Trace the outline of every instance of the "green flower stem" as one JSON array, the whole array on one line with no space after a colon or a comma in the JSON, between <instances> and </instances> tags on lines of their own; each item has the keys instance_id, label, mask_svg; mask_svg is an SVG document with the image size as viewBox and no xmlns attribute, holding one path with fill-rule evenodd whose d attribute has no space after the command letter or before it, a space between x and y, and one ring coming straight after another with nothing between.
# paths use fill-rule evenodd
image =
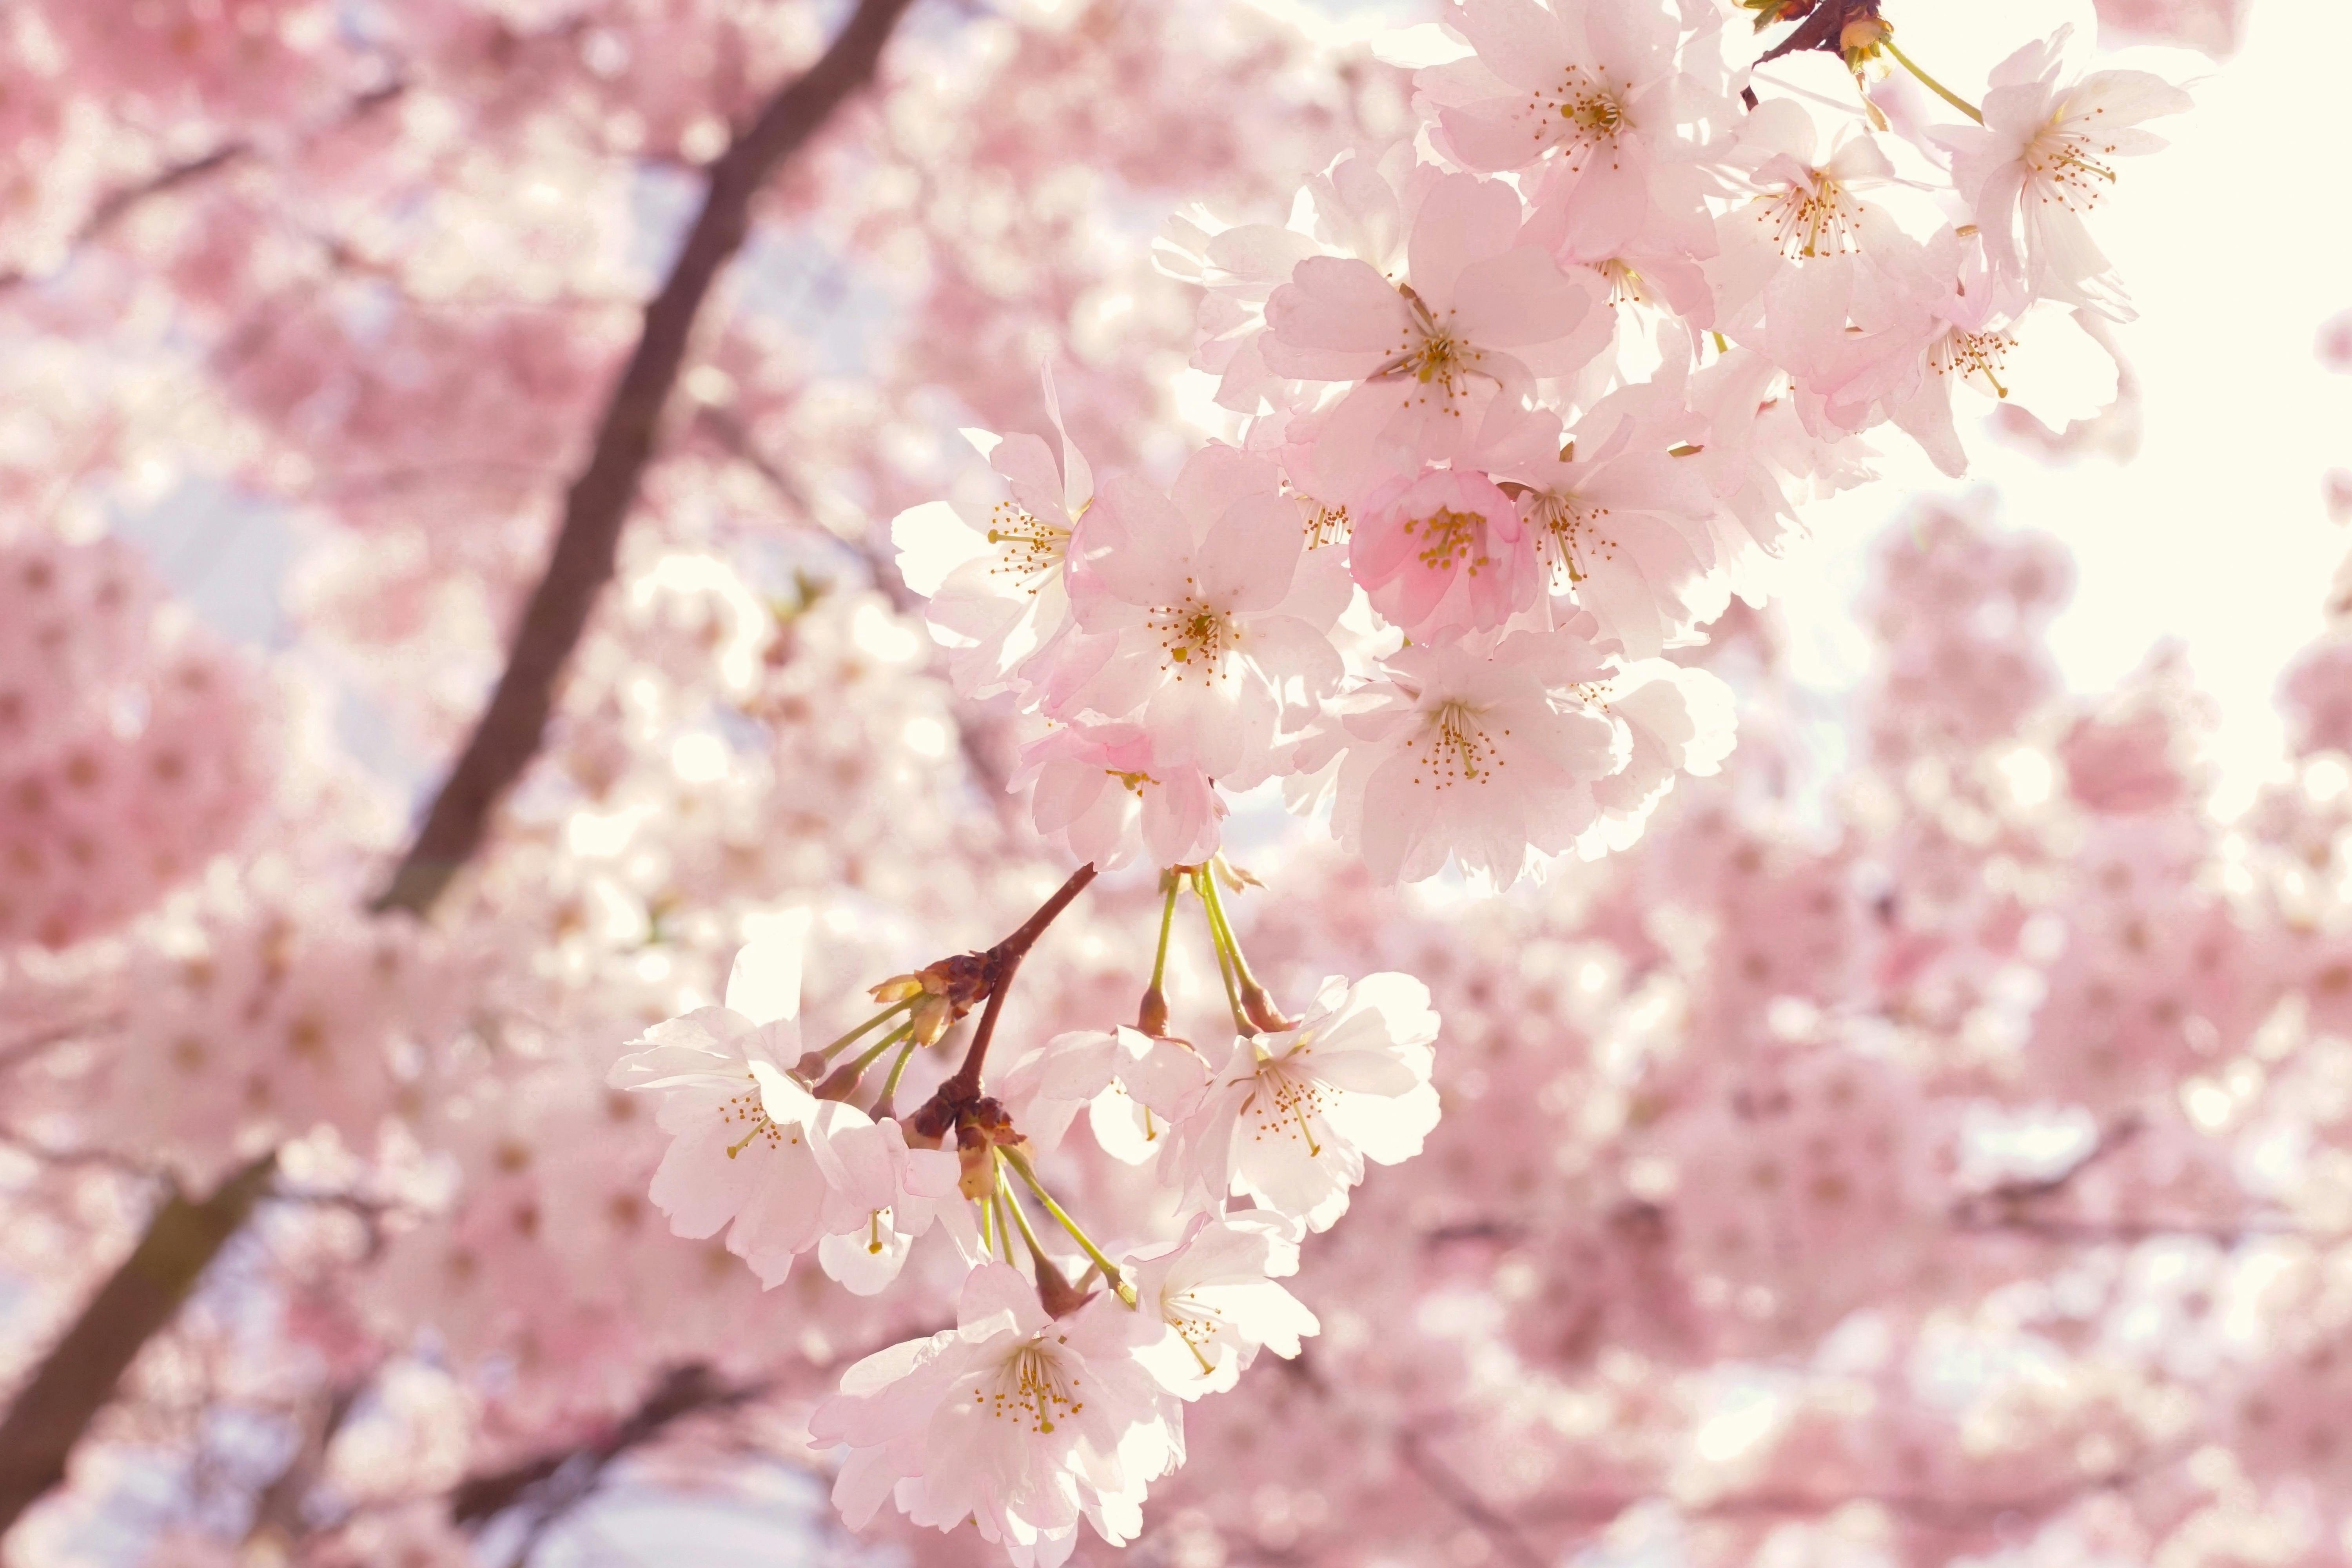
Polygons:
<instances>
[{"instance_id":1,"label":"green flower stem","mask_svg":"<svg viewBox=\"0 0 2352 1568\"><path fill-rule=\"evenodd\" d=\"M1125 1281L1118 1266L1111 1261L1056 1202L1038 1180L1024 1155L1011 1150L1001 1150L1001 1158L1015 1171L1051 1215L1055 1218L1099 1270L1122 1301L1132 1310L1138 1304L1134 1289Z\"/></svg>"},{"instance_id":2,"label":"green flower stem","mask_svg":"<svg viewBox=\"0 0 2352 1568\"><path fill-rule=\"evenodd\" d=\"M1007 1265L1015 1262L1011 1225L1005 1215L1005 1195L1002 1183L991 1194L989 1205L995 1217L994 1227L998 1244L997 1247Z\"/></svg>"},{"instance_id":3,"label":"green flower stem","mask_svg":"<svg viewBox=\"0 0 2352 1568\"><path fill-rule=\"evenodd\" d=\"M1006 1211L1013 1218L1029 1249L1034 1262L1041 1271L1051 1266L1015 1193L1012 1191L1003 1175L1000 1155L997 1194Z\"/></svg>"},{"instance_id":4,"label":"green flower stem","mask_svg":"<svg viewBox=\"0 0 2352 1568\"><path fill-rule=\"evenodd\" d=\"M902 1075L917 1047L917 1043L910 1038L905 1043L890 1069L877 1102L877 1106L887 1106L891 1103Z\"/></svg>"},{"instance_id":5,"label":"green flower stem","mask_svg":"<svg viewBox=\"0 0 2352 1568\"><path fill-rule=\"evenodd\" d=\"M1175 907L1183 879L1171 869L1166 876L1167 887L1150 986L1153 991L1162 991Z\"/></svg>"},{"instance_id":6,"label":"green flower stem","mask_svg":"<svg viewBox=\"0 0 2352 1568\"><path fill-rule=\"evenodd\" d=\"M1236 1028L1244 1034L1255 1033L1244 1010L1224 942L1207 888L1210 873L1204 868L1194 873L1195 890L1202 899L1220 973Z\"/></svg>"},{"instance_id":7,"label":"green flower stem","mask_svg":"<svg viewBox=\"0 0 2352 1568\"><path fill-rule=\"evenodd\" d=\"M1880 39L1882 47L1900 64L1931 91L1980 126L1984 123L1983 115L1978 108L1951 91L1908 58L1892 40L1891 36Z\"/></svg>"},{"instance_id":8,"label":"green flower stem","mask_svg":"<svg viewBox=\"0 0 2352 1568\"><path fill-rule=\"evenodd\" d=\"M887 1035L859 1057L847 1069L853 1077L860 1075L891 1047L906 1039L913 1028L913 1022L909 1020Z\"/></svg>"},{"instance_id":9,"label":"green flower stem","mask_svg":"<svg viewBox=\"0 0 2352 1568\"><path fill-rule=\"evenodd\" d=\"M818 1054L829 1060L835 1053L897 1015L911 1007L918 998L910 997L889 1006L824 1047Z\"/></svg>"},{"instance_id":10,"label":"green flower stem","mask_svg":"<svg viewBox=\"0 0 2352 1568\"><path fill-rule=\"evenodd\" d=\"M1206 889L1205 897L1213 921L1221 932L1224 947L1231 956L1237 978L1244 988L1255 990L1262 988L1247 963L1216 885L1214 862L1203 869L1203 885Z\"/></svg>"}]
</instances>

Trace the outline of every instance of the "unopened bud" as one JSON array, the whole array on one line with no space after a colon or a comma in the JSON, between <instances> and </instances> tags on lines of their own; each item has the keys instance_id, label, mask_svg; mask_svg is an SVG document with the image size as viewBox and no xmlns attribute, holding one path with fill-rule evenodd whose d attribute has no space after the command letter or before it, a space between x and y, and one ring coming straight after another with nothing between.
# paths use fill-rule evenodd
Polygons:
<instances>
[{"instance_id":1,"label":"unopened bud","mask_svg":"<svg viewBox=\"0 0 2352 1568\"><path fill-rule=\"evenodd\" d=\"M1850 68L1857 68L1864 60L1874 57L1893 30L1891 26L1874 15L1861 15L1847 20L1841 30L1839 45L1842 55Z\"/></svg>"},{"instance_id":2,"label":"unopened bud","mask_svg":"<svg viewBox=\"0 0 2352 1568\"><path fill-rule=\"evenodd\" d=\"M1156 984L1145 991L1139 1005L1137 1027L1139 1032L1155 1038L1166 1036L1170 1019L1170 1009L1164 994Z\"/></svg>"},{"instance_id":3,"label":"unopened bud","mask_svg":"<svg viewBox=\"0 0 2352 1568\"><path fill-rule=\"evenodd\" d=\"M1253 979L1244 982L1240 990L1240 997L1244 1014L1255 1027L1264 1033L1282 1032L1297 1026L1297 1020L1287 1017L1275 1004L1265 989Z\"/></svg>"},{"instance_id":4,"label":"unopened bud","mask_svg":"<svg viewBox=\"0 0 2352 1568\"><path fill-rule=\"evenodd\" d=\"M829 1058L822 1052L813 1050L803 1054L791 1068L792 1075L807 1083L816 1082L826 1073L830 1065Z\"/></svg>"},{"instance_id":5,"label":"unopened bud","mask_svg":"<svg viewBox=\"0 0 2352 1568\"><path fill-rule=\"evenodd\" d=\"M1073 1283L1063 1276L1060 1270L1040 1253L1032 1252L1037 1273L1037 1289L1041 1305L1052 1318L1058 1319L1068 1316L1084 1307L1099 1291L1086 1287L1083 1280L1095 1277L1098 1271L1089 1268L1079 1283Z\"/></svg>"},{"instance_id":6,"label":"unopened bud","mask_svg":"<svg viewBox=\"0 0 2352 1568\"><path fill-rule=\"evenodd\" d=\"M814 1098L824 1100L845 1101L855 1095L865 1068L854 1061L835 1070L812 1091Z\"/></svg>"}]
</instances>

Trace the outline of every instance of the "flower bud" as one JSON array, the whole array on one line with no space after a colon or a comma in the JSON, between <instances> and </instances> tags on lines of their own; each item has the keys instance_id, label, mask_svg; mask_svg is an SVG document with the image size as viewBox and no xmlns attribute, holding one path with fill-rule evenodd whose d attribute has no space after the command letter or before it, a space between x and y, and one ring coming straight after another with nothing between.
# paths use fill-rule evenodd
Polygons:
<instances>
[{"instance_id":1,"label":"flower bud","mask_svg":"<svg viewBox=\"0 0 2352 1568\"><path fill-rule=\"evenodd\" d=\"M1139 1032L1153 1037L1165 1037L1170 1021L1170 1009L1164 993L1155 984L1144 993L1139 1006L1137 1027Z\"/></svg>"},{"instance_id":2,"label":"flower bud","mask_svg":"<svg viewBox=\"0 0 2352 1568\"><path fill-rule=\"evenodd\" d=\"M1860 15L1848 19L1841 29L1839 39L1840 52L1850 68L1858 69L1864 61L1875 56L1879 48L1893 30L1891 26L1874 15Z\"/></svg>"},{"instance_id":3,"label":"flower bud","mask_svg":"<svg viewBox=\"0 0 2352 1568\"><path fill-rule=\"evenodd\" d=\"M835 1070L812 1091L814 1098L822 1100L846 1101L855 1094L863 1075L864 1067L854 1061Z\"/></svg>"},{"instance_id":4,"label":"flower bud","mask_svg":"<svg viewBox=\"0 0 2352 1568\"><path fill-rule=\"evenodd\" d=\"M1064 1277L1059 1268L1034 1248L1032 1254L1037 1275L1037 1290L1041 1306L1053 1319L1064 1318L1080 1310L1099 1292L1085 1286L1085 1280L1097 1276L1098 1271L1090 1268L1076 1284Z\"/></svg>"},{"instance_id":5,"label":"flower bud","mask_svg":"<svg viewBox=\"0 0 2352 1568\"><path fill-rule=\"evenodd\" d=\"M1255 1027L1261 1032L1276 1033L1296 1027L1297 1021L1286 1016L1259 984L1254 979L1246 979L1240 989L1240 997L1244 1014Z\"/></svg>"}]
</instances>

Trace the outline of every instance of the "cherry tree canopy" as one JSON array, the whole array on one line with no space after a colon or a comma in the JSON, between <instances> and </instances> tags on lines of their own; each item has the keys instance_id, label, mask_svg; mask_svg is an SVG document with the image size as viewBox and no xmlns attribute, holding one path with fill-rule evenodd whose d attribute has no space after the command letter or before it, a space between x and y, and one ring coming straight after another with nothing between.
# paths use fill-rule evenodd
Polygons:
<instances>
[{"instance_id":1,"label":"cherry tree canopy","mask_svg":"<svg viewBox=\"0 0 2352 1568\"><path fill-rule=\"evenodd\" d=\"M2063 520L1904 492L1888 473L1965 474L1991 441L2103 461L2132 446L2131 286L2101 237L2165 142L2243 22L2230 0L1941 7L1930 0L1457 0L1374 19L1229 3L715 0L26 0L0 19L8 211L0 251L0 1526L9 1563L562 1563L639 1511L639 1562L719 1562L730 1521L767 1521L765 1561L1196 1564L2337 1563L2352 1540L2352 1167L2334 1140L2352 1109L2352 642L2331 631L2280 676L2294 747L2239 810L2216 807L2215 710L2174 648L2105 693L2069 690L2047 639L2074 585ZM1805 681L1783 587L1815 568L1814 517L1875 494L1859 688Z\"/></svg>"}]
</instances>

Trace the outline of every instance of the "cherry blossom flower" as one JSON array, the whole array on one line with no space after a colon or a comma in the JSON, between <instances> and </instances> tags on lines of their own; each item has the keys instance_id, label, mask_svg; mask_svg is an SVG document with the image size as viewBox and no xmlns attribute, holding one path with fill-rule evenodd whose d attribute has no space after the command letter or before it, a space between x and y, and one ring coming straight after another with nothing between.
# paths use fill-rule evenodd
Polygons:
<instances>
[{"instance_id":1,"label":"cherry blossom flower","mask_svg":"<svg viewBox=\"0 0 2352 1568\"><path fill-rule=\"evenodd\" d=\"M1168 1331L1162 1338L1139 1349L1139 1357L1165 1388L1188 1401L1231 1389L1262 1346L1287 1358L1297 1355L1301 1338L1319 1332L1318 1319L1276 1279L1297 1272L1298 1226L1271 1214L1244 1213L1216 1219L1197 1215L1181 1241L1132 1260L1140 1311L1158 1314Z\"/></svg>"},{"instance_id":2,"label":"cherry blossom flower","mask_svg":"<svg viewBox=\"0 0 2352 1568\"><path fill-rule=\"evenodd\" d=\"M832 1494L849 1527L861 1529L888 1500L915 1524L950 1531L971 1521L984 1540L1003 1545L1015 1568L1058 1568L1071 1554L1082 1518L1107 1543L1120 1545L1139 1531L1146 1486L1177 1464L1181 1453L1181 1422L1136 1354L1163 1326L1103 1291L1068 1317L1049 1318L1031 1284L1008 1264L984 1263L966 1279L953 1330L893 1346L858 1362L809 1418L814 1441L849 1448Z\"/></svg>"},{"instance_id":3,"label":"cherry blossom flower","mask_svg":"<svg viewBox=\"0 0 2352 1568\"><path fill-rule=\"evenodd\" d=\"M1349 984L1343 977L1327 978L1304 1019L1291 1031L1240 1037L1202 1104L1178 1125L1173 1153L1196 1201L1219 1209L1228 1194L1242 1196L1320 1232L1343 1215L1368 1161L1391 1165L1413 1157L1439 1117L1439 1100L1429 1079L1438 1024L1425 985L1408 975L1382 972Z\"/></svg>"},{"instance_id":4,"label":"cherry blossom flower","mask_svg":"<svg viewBox=\"0 0 2352 1568\"><path fill-rule=\"evenodd\" d=\"M1309 257L1328 256L1361 261L1388 277L1403 267L1410 216L1440 170L1416 162L1412 142L1396 141L1377 154L1344 152L1322 173L1307 178L1290 225L1246 224L1227 226L1200 208L1171 217L1153 248L1161 271L1203 287L1193 367L1220 376L1216 402L1237 412L1255 415L1269 400L1282 402L1282 378L1267 367L1261 352L1267 300Z\"/></svg>"},{"instance_id":5,"label":"cherry blossom flower","mask_svg":"<svg viewBox=\"0 0 2352 1568\"><path fill-rule=\"evenodd\" d=\"M1338 562L1307 551L1296 504L1279 492L1278 474L1269 460L1214 444L1188 459L1169 497L1124 475L1109 482L1082 536L1076 612L1081 633L1056 659L1046 707L1056 718L1095 714L1141 724L1156 763L1186 763L1228 785L1255 783L1271 769L1275 742L1312 715L1316 700L1336 689L1344 667L1328 635L1348 598Z\"/></svg>"},{"instance_id":6,"label":"cherry blossom flower","mask_svg":"<svg viewBox=\"0 0 2352 1568\"><path fill-rule=\"evenodd\" d=\"M1078 862L1092 862L1108 870L1127 863L1140 850L1153 865L1199 864L1215 854L1227 805L1206 773L1193 762L1162 762L1151 732L1139 723L1078 723L1055 728L1025 748L1010 787L1029 792L1032 817L1040 835Z\"/></svg>"},{"instance_id":7,"label":"cherry blossom flower","mask_svg":"<svg viewBox=\"0 0 2352 1568\"><path fill-rule=\"evenodd\" d=\"M1689 132L1724 109L1723 76L1707 72L1704 42L1685 42L1675 16L1662 4L1605 4L1599 0L1465 0L1446 19L1475 49L1475 58L1424 68L1415 85L1435 106L1445 146L1470 168L1506 172L1555 157L1578 176L1570 189L1590 244L1620 245L1642 226L1649 203L1649 183L1658 163L1691 156Z\"/></svg>"},{"instance_id":8,"label":"cherry blossom flower","mask_svg":"<svg viewBox=\"0 0 2352 1568\"><path fill-rule=\"evenodd\" d=\"M1065 570L1073 531L1093 500L1092 468L1064 430L1050 374L1044 382L1047 408L1062 438L1060 464L1040 438L1022 433L1000 437L982 431L966 431L1006 483L1010 497L987 512L945 501L928 502L898 514L890 531L902 575L911 590L930 599L928 615L935 637L950 650L950 665L960 691L975 698L1010 689L1026 664L1053 644L1068 623L1069 608Z\"/></svg>"},{"instance_id":9,"label":"cherry blossom flower","mask_svg":"<svg viewBox=\"0 0 2352 1568\"><path fill-rule=\"evenodd\" d=\"M1169 1126L1191 1113L1205 1090L1212 1068L1186 1040L1152 1037L1123 1026L1112 1031L1076 1031L1056 1036L1011 1066L999 1084L998 1093L1031 1142L1047 1151L1058 1144L1076 1110L1084 1106L1098 1146L1127 1163L1140 1163L1159 1152Z\"/></svg>"},{"instance_id":10,"label":"cherry blossom flower","mask_svg":"<svg viewBox=\"0 0 2352 1568\"><path fill-rule=\"evenodd\" d=\"M1707 435L1704 422L1684 406L1682 375L1676 371L1613 392L1592 405L1563 440L1549 416L1532 419L1492 457L1496 476L1514 485L1533 547L1557 589L1568 590L1598 624L1600 637L1617 642L1629 657L1646 658L1703 639L1702 626L1721 613L1730 595L1730 574L1717 569L1714 518L1719 509L1706 469L1692 462Z\"/></svg>"},{"instance_id":11,"label":"cherry blossom flower","mask_svg":"<svg viewBox=\"0 0 2352 1568\"><path fill-rule=\"evenodd\" d=\"M823 1138L813 1142L828 1185L818 1256L824 1272L856 1295L877 1295L897 1278L914 1241L940 1221L966 1259L979 1258L978 1240L969 1204L959 1188L960 1164L955 1152L908 1147L900 1123L887 1118L877 1122L850 1106L830 1107Z\"/></svg>"},{"instance_id":12,"label":"cherry blossom flower","mask_svg":"<svg viewBox=\"0 0 2352 1568\"><path fill-rule=\"evenodd\" d=\"M1533 180L1523 240L1543 245L1567 271L1590 270L1604 284L1615 338L1576 376L1574 401L1581 403L1606 390L1630 336L1683 335L1717 324L1718 306L1707 268L1719 248L1715 217L1709 205L1710 175L1696 164L1675 164L1653 171L1652 199L1646 218L1631 234L1619 234L1581 221L1588 210L1574 197L1580 172L1556 163Z\"/></svg>"},{"instance_id":13,"label":"cherry blossom flower","mask_svg":"<svg viewBox=\"0 0 2352 1568\"><path fill-rule=\"evenodd\" d=\"M2015 401L2055 429L2093 415L2115 399L2119 372L2112 353L2081 325L2071 310L2052 300L2026 301L2016 286L1988 275L1980 253L1948 229L1924 247L1898 238L1885 246L1874 264L1846 275L1853 289L1843 302L1849 320L1832 341L1826 330L1841 308L1836 293L1819 294L1806 308L1823 332L1810 349L1786 348L1783 357L1801 365L1800 384L1808 405L1835 426L1857 430L1883 416L1913 437L1944 473L1957 475L1966 470L1966 456L1955 428L1954 393L1962 386L1996 403Z\"/></svg>"},{"instance_id":14,"label":"cherry blossom flower","mask_svg":"<svg viewBox=\"0 0 2352 1568\"><path fill-rule=\"evenodd\" d=\"M1841 128L1826 156L1816 160L1822 130L1804 104L1779 98L1760 106L1741 128L1738 151L1757 195L1717 218L1719 253L1706 269L1716 289L1719 321L1726 331L1754 332L1764 324L1766 288L1785 270L1863 251L1900 232L1890 215L1866 195L1895 184L1895 168L1875 137L1852 122Z\"/></svg>"},{"instance_id":15,"label":"cherry blossom flower","mask_svg":"<svg viewBox=\"0 0 2352 1568\"><path fill-rule=\"evenodd\" d=\"M1586 858L1595 858L1600 849L1622 852L1640 838L1650 814L1683 774L1703 777L1716 774L1735 743L1735 700L1731 689L1710 672L1656 659L1629 662L1604 686L1594 689L1593 700L1626 729L1631 745L1625 766L1592 785L1601 818L1578 847Z\"/></svg>"},{"instance_id":16,"label":"cherry blossom flower","mask_svg":"<svg viewBox=\"0 0 2352 1568\"><path fill-rule=\"evenodd\" d=\"M1576 688L1606 681L1612 670L1591 644L1589 620L1583 632L1514 633L1486 657L1464 647L1407 647L1391 658L1360 707L1301 749L1340 750L1332 829L1381 881L1417 881L1436 874L1452 856L1463 868L1507 885L1528 868L1531 857L1570 850L1599 817L1593 785L1624 765L1630 743L1624 731L1588 702Z\"/></svg>"},{"instance_id":17,"label":"cherry blossom flower","mask_svg":"<svg viewBox=\"0 0 2352 1568\"><path fill-rule=\"evenodd\" d=\"M1994 69L1982 103L1982 124L1941 127L1935 137L1952 153L1954 184L1970 205L1997 275L2023 284L2036 295L2120 314L2124 303L2109 263L2091 237L2083 216L2104 203L2118 178L2113 159L2158 151L2167 143L2139 122L2191 107L2186 91L2149 73L2134 70L2101 70L2065 83L2064 49L2071 29L2062 29L2048 39L2023 46Z\"/></svg>"},{"instance_id":18,"label":"cherry blossom flower","mask_svg":"<svg viewBox=\"0 0 2352 1568\"><path fill-rule=\"evenodd\" d=\"M1475 631L1493 630L1533 604L1542 583L1531 535L1516 503L1486 475L1466 469L1431 468L1411 481L1393 479L1367 497L1357 515L1349 559L1350 569L1376 609L1416 643L1446 643Z\"/></svg>"},{"instance_id":19,"label":"cherry blossom flower","mask_svg":"<svg viewBox=\"0 0 2352 1568\"><path fill-rule=\"evenodd\" d=\"M653 1180L649 1196L680 1237L701 1239L727 1227L727 1248L747 1261L768 1288L784 1280L796 1256L819 1243L832 1184L816 1145L845 1107L818 1101L785 1067L799 1058L800 936L795 931L749 944L739 952L730 973L725 1006L702 1008L655 1026L612 1068L608 1081L615 1089L660 1094L657 1123L673 1140Z\"/></svg>"},{"instance_id":20,"label":"cherry blossom flower","mask_svg":"<svg viewBox=\"0 0 2352 1568\"><path fill-rule=\"evenodd\" d=\"M1360 260L1321 255L1305 259L1266 302L1268 330L1260 352L1270 371L1301 380L1355 384L1319 430L1323 464L1375 481L1384 474L1410 473L1481 437L1489 420L1511 421L1534 390L1534 375L1565 374L1584 363L1609 336L1610 318L1591 309L1597 282L1564 275L1541 246L1523 242L1521 201L1507 184L1459 173L1438 179L1419 205L1407 244L1407 279L1395 279Z\"/></svg>"},{"instance_id":21,"label":"cherry blossom flower","mask_svg":"<svg viewBox=\"0 0 2352 1568\"><path fill-rule=\"evenodd\" d=\"M322 0L45 0L1 40L0 157L13 162L0 491L0 1274L31 1290L0 1360L34 1369L90 1258L158 1254L124 1234L132 1169L166 1162L192 1198L275 1149L257 1302L281 1333L208 1335L189 1364L303 1427L298 1460L225 1535L157 1521L173 1563L256 1552L330 1567L466 1553L445 1507L474 1466L740 1407L742 1426L666 1462L729 1462L783 1436L814 1379L860 1363L810 1426L868 1521L885 1502L1021 1565L1076 1557L1086 1520L1105 1542L1138 1531L1151 1479L1187 1458L1154 1562L1573 1556L1599 1498L1705 1500L1731 1558L1768 1533L1798 1558L1843 1499L1907 1499L1868 1545L1891 1561L1993 1556L2022 1495L2063 1550L2086 1520L2111 1552L2271 1560L2322 1542L2352 1445L2328 1447L2340 1301L2255 1300L2246 1269L2325 1281L2326 1248L2131 1244L2175 1225L2191 1237L2342 1225L2331 1148L2352 1016L2352 788L2342 755L2315 755L2226 831L2210 817L2195 731L2173 701L2080 719L2041 642L2066 578L2053 547L1933 515L1900 530L1869 615L1885 655L1854 695L1857 743L1814 745L1777 618L1732 613L1813 504L1869 478L1881 426L1909 432L1948 470L1967 458L1956 385L2063 417L2036 356L2080 360L2114 291L2084 212L2154 89L1999 83L1958 181L1929 147L1924 83L1852 91L1874 7L1720 0L1470 0L1355 68L1260 5L1003 7L946 51L902 37L873 71L877 157L796 163L747 214L735 281L765 297L780 237L839 265L843 311L762 309L654 331L690 345L536 784L431 922L367 913L374 845L405 804L310 694L355 681L390 729L456 744L563 472L613 476L642 423L594 414L645 322L646 168L743 191L730 130L822 65L816 24L727 2L358 7ZM225 483L300 514L282 641L229 657L140 567L135 545L80 542ZM1005 427L1041 344L1067 342L1055 437L980 436L953 502L899 513L901 574L932 601L939 656L866 557L874 520L935 482L932 434ZM704 980L779 889L818 910L828 969L866 1022L802 1056L798 932L740 953L724 1006L696 1007ZM2148 1430L2144 1332L2153 1276L2231 1326L2221 1361L2170 1355ZM1170 224L1157 259L1202 297L1188 345L1136 247L1117 241L1178 188L1235 204ZM205 1434L175 1407L95 1426L58 1521L106 1504L120 1437ZM1229 796L1260 779L1321 795L1348 856L1312 851ZM1286 1287L1313 1247L1333 1335L1311 1373L1252 1367L1318 1321ZM2352 735L2324 645L2287 693L2313 745ZM1724 682L1664 656L1698 644L1741 686L1748 732L1732 777L1662 813L1677 777L1726 772L1733 707ZM1271 998L1332 953L1380 954L1300 1026ZM2081 1169L1977 1180L2111 1112ZM1734 69L1728 18L1833 47ZM1771 1420L1705 1426L1755 1380L1725 1358L1770 1358ZM2074 1266L2077 1232L2104 1318L2035 1308ZM1910 1384L1954 1358L1991 1369L1958 1408ZM1213 1066L1169 1025L1237 1016ZM991 781L1003 755L1035 836L1007 830ZM1617 858L1487 899L1549 856ZM1962 88L2014 39L1955 62L1906 39ZM2250 1557L2224 1516L2287 1510Z\"/></svg>"}]
</instances>

